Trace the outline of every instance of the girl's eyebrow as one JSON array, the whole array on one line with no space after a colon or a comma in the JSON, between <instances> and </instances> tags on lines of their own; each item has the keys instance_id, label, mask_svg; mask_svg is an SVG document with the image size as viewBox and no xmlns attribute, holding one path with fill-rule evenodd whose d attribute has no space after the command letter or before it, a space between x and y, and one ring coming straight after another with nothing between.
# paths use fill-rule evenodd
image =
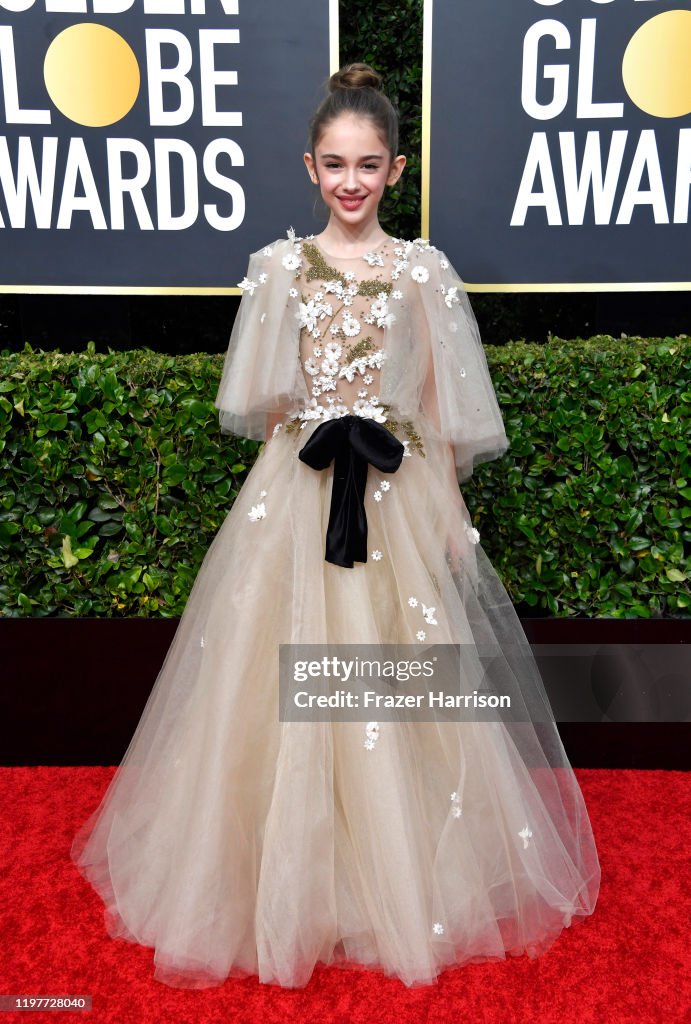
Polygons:
<instances>
[{"instance_id":1,"label":"girl's eyebrow","mask_svg":"<svg viewBox=\"0 0 691 1024\"><path fill-rule=\"evenodd\" d=\"M364 160L378 159L382 159L381 154L371 154L358 158ZM321 154L321 159L335 158L336 159L343 159L340 155L333 153L327 154Z\"/></svg>"}]
</instances>

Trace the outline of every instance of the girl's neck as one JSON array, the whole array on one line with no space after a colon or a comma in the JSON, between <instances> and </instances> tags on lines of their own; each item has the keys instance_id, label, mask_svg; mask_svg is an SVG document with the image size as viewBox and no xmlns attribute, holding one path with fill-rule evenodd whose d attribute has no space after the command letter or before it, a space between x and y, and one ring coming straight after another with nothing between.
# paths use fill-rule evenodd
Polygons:
<instances>
[{"instance_id":1,"label":"girl's neck","mask_svg":"<svg viewBox=\"0 0 691 1024\"><path fill-rule=\"evenodd\" d=\"M315 240L335 256L340 255L344 257L363 255L370 250L380 245L389 237L383 230L378 222L364 231L357 233L348 232L341 227L329 222L321 235L315 236Z\"/></svg>"}]
</instances>

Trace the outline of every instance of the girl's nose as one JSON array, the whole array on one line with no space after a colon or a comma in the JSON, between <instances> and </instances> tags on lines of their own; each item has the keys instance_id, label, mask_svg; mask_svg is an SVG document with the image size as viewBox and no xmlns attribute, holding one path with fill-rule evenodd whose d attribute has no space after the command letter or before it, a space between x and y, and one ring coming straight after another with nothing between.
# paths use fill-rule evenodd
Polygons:
<instances>
[{"instance_id":1,"label":"girl's nose","mask_svg":"<svg viewBox=\"0 0 691 1024\"><path fill-rule=\"evenodd\" d=\"M344 187L349 190L357 190L358 188L357 173L355 169L351 168L352 169L346 170L345 183Z\"/></svg>"}]
</instances>

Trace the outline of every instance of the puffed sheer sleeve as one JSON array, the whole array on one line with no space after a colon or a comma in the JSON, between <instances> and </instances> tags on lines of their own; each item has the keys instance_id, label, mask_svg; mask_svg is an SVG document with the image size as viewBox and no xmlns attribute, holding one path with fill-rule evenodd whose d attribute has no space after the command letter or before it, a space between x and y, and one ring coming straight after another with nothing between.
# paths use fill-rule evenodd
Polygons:
<instances>
[{"instance_id":1,"label":"puffed sheer sleeve","mask_svg":"<svg viewBox=\"0 0 691 1024\"><path fill-rule=\"evenodd\" d=\"M508 441L476 320L461 278L441 250L430 247L429 251L411 256L411 279L417 284L419 301L416 305L417 330L426 340L430 352L420 401L422 413L443 440L450 442L453 450L458 482L462 482L470 477L478 464L500 457L508 449Z\"/></svg>"},{"instance_id":2,"label":"puffed sheer sleeve","mask_svg":"<svg viewBox=\"0 0 691 1024\"><path fill-rule=\"evenodd\" d=\"M239 285L243 292L231 333L219 387L214 403L219 410L220 432L265 441L268 415L289 413L299 399L308 397L299 361L299 327L295 314L298 307L295 286L295 268L283 265L282 256L288 251L283 241L279 241L251 254L246 277Z\"/></svg>"}]
</instances>

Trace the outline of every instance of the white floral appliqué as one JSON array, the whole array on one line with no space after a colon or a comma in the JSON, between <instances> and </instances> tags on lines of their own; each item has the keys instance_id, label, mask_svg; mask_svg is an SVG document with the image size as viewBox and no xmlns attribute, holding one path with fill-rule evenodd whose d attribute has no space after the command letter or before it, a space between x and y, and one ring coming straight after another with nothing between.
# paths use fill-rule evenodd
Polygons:
<instances>
[{"instance_id":1,"label":"white floral appliqu\u00e9","mask_svg":"<svg viewBox=\"0 0 691 1024\"><path fill-rule=\"evenodd\" d=\"M257 288L259 286L258 283L253 281L246 277L244 277L242 281L238 283L238 287L249 294L249 296L253 296L254 292Z\"/></svg>"},{"instance_id":2,"label":"white floral appliqu\u00e9","mask_svg":"<svg viewBox=\"0 0 691 1024\"><path fill-rule=\"evenodd\" d=\"M529 840L533 834L527 823L522 830L518 834L523 840L523 848L527 849L529 844Z\"/></svg>"},{"instance_id":3,"label":"white floral appliqu\u00e9","mask_svg":"<svg viewBox=\"0 0 691 1024\"><path fill-rule=\"evenodd\" d=\"M368 722L365 729L366 735L366 739L364 745L365 749L370 750L374 749L374 745L379 737L380 731L379 723L375 721L376 722Z\"/></svg>"},{"instance_id":4,"label":"white floral appliqu\u00e9","mask_svg":"<svg viewBox=\"0 0 691 1024\"><path fill-rule=\"evenodd\" d=\"M423 602L422 606L423 614L425 621L429 624L438 624L437 620L434 617L435 607L427 607Z\"/></svg>"},{"instance_id":5,"label":"white floral appliqu\u00e9","mask_svg":"<svg viewBox=\"0 0 691 1024\"><path fill-rule=\"evenodd\" d=\"M262 501L256 505L252 506L250 511L248 512L248 516L251 522L255 522L266 517L266 508L265 503ZM266 490L262 490L259 495L260 498L264 498L267 494Z\"/></svg>"},{"instance_id":6,"label":"white floral appliqu\u00e9","mask_svg":"<svg viewBox=\"0 0 691 1024\"><path fill-rule=\"evenodd\" d=\"M370 251L363 256L363 259L366 260L369 266L377 266L384 267L384 262L383 257L381 253Z\"/></svg>"},{"instance_id":7,"label":"white floral appliqu\u00e9","mask_svg":"<svg viewBox=\"0 0 691 1024\"><path fill-rule=\"evenodd\" d=\"M282 259L282 265L288 270L297 270L301 265L301 259L294 253L287 253Z\"/></svg>"},{"instance_id":8,"label":"white floral appliqu\u00e9","mask_svg":"<svg viewBox=\"0 0 691 1024\"><path fill-rule=\"evenodd\" d=\"M426 606L422 601L421 608L425 624L438 625L438 622L434 615L436 608L435 606ZM411 608L417 608L420 603L415 596L408 597L408 603ZM416 633L416 638L421 642L425 640L427 635L425 631L421 629Z\"/></svg>"},{"instance_id":9,"label":"white floral appliqu\u00e9","mask_svg":"<svg viewBox=\"0 0 691 1024\"><path fill-rule=\"evenodd\" d=\"M465 531L471 543L476 544L480 541L480 534L478 530L474 527L468 524L469 523L464 523Z\"/></svg>"},{"instance_id":10,"label":"white floral appliqu\u00e9","mask_svg":"<svg viewBox=\"0 0 691 1024\"><path fill-rule=\"evenodd\" d=\"M343 313L343 324L342 329L344 334L348 337L356 337L361 331L361 323L349 313Z\"/></svg>"}]
</instances>

